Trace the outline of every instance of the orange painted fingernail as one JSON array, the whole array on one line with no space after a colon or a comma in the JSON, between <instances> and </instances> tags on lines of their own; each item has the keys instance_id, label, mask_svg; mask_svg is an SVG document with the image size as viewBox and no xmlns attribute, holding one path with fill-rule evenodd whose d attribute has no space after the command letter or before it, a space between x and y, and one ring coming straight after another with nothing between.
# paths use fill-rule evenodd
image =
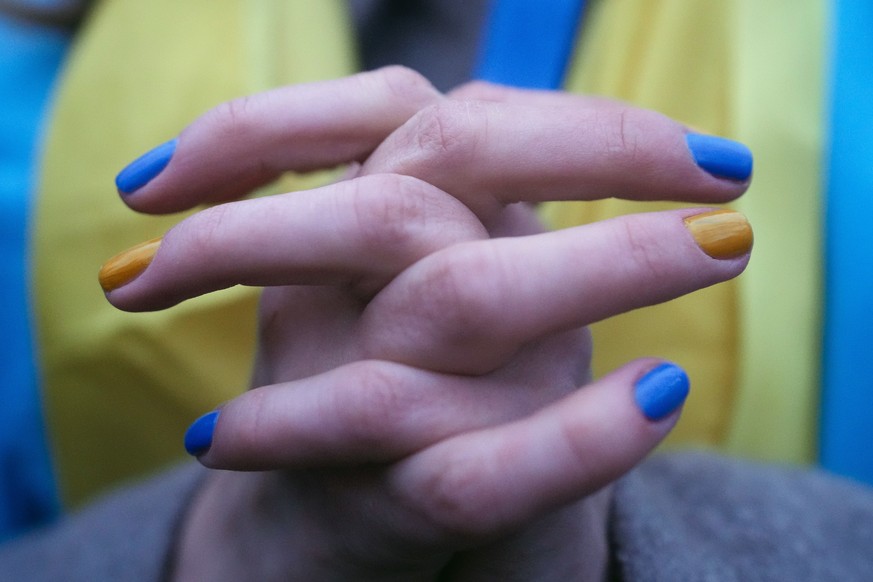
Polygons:
<instances>
[{"instance_id":1,"label":"orange painted fingernail","mask_svg":"<svg viewBox=\"0 0 873 582\"><path fill-rule=\"evenodd\" d=\"M701 249L709 256L718 259L726 259L738 257L749 252L753 244L753 235L751 227L745 216L740 213L729 210L716 210L684 218L684 223Z\"/></svg>"},{"instance_id":2,"label":"orange painted fingernail","mask_svg":"<svg viewBox=\"0 0 873 582\"><path fill-rule=\"evenodd\" d=\"M137 245L113 257L104 264L99 273L99 282L105 292L110 292L134 280L149 266L161 243L162 238L156 238Z\"/></svg>"}]
</instances>

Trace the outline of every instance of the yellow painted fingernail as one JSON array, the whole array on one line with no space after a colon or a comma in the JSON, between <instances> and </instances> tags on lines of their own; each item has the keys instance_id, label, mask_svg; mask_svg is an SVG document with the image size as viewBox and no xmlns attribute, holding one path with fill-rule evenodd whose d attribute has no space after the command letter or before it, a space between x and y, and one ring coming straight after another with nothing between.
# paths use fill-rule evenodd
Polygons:
<instances>
[{"instance_id":1,"label":"yellow painted fingernail","mask_svg":"<svg viewBox=\"0 0 873 582\"><path fill-rule=\"evenodd\" d=\"M683 221L701 249L709 256L718 259L726 259L738 257L749 252L753 244L753 235L751 227L745 216L737 212L729 210L716 210L688 217Z\"/></svg>"},{"instance_id":2,"label":"yellow painted fingernail","mask_svg":"<svg viewBox=\"0 0 873 582\"><path fill-rule=\"evenodd\" d=\"M134 280L149 266L161 243L162 238L156 238L137 245L113 257L104 264L99 273L99 282L105 292L110 292Z\"/></svg>"}]
</instances>

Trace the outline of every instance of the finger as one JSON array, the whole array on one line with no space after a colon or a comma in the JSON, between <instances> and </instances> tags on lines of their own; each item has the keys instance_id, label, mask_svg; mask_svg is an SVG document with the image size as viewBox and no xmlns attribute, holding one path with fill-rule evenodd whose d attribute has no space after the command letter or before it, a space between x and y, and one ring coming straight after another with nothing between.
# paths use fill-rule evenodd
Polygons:
<instances>
[{"instance_id":1,"label":"finger","mask_svg":"<svg viewBox=\"0 0 873 582\"><path fill-rule=\"evenodd\" d=\"M588 107L607 107L626 108L627 104L614 99L593 95L582 95L569 93L562 91L531 89L514 87L476 80L464 84L450 91L446 96L452 99L460 101L487 101L539 107L569 107L573 108Z\"/></svg>"},{"instance_id":2,"label":"finger","mask_svg":"<svg viewBox=\"0 0 873 582\"><path fill-rule=\"evenodd\" d=\"M509 379L475 379L437 374L387 362L362 360L303 380L258 388L239 396L222 407L218 413L218 421L208 415L193 425L186 442L190 453L199 455L201 462L209 467L237 470L293 469L395 461L453 435L522 417L576 388L563 382L554 386L531 387ZM205 447L199 433L198 424L206 422L214 431Z\"/></svg>"},{"instance_id":3,"label":"finger","mask_svg":"<svg viewBox=\"0 0 873 582\"><path fill-rule=\"evenodd\" d=\"M362 160L389 134L425 105L441 99L441 95L420 75L402 67L391 67L332 81L291 86L225 103L206 113L185 129L178 138L158 147L122 170L116 181L125 203L136 210L152 213L169 213L193 207L199 204L237 198L289 171L303 172Z\"/></svg>"},{"instance_id":4,"label":"finger","mask_svg":"<svg viewBox=\"0 0 873 582\"><path fill-rule=\"evenodd\" d=\"M467 374L483 374L504 364L523 344L554 332L582 326L640 307L659 303L737 276L746 266L752 243L752 232L743 215L728 211L683 210L627 216L571 229L532 236L490 240L456 245L423 259L392 281L366 308L360 326L366 356L444 372Z\"/></svg>"},{"instance_id":5,"label":"finger","mask_svg":"<svg viewBox=\"0 0 873 582\"><path fill-rule=\"evenodd\" d=\"M584 98L551 95L547 100L562 102L561 106L531 106L527 103L444 100L424 108L390 136L373 153L363 165L362 173L398 173L418 177L465 201L484 221L505 204L518 201L579 200L613 197L641 200L676 200L708 203L730 201L746 190L751 173L752 155L743 145L719 138L689 133L686 127L658 113L615 104L603 105Z\"/></svg>"},{"instance_id":6,"label":"finger","mask_svg":"<svg viewBox=\"0 0 873 582\"><path fill-rule=\"evenodd\" d=\"M415 507L420 520L431 524L436 536L454 539L480 539L507 533L544 513L593 493L633 468L665 437L675 423L688 390L687 376L677 366L648 360L634 362L533 415L515 422L461 435L442 441L398 464L391 474L392 496L400 506Z\"/></svg>"},{"instance_id":7,"label":"finger","mask_svg":"<svg viewBox=\"0 0 873 582\"><path fill-rule=\"evenodd\" d=\"M487 237L483 227L463 204L423 182L409 177L383 175L341 182L316 190L226 204L201 211L172 228L163 239L130 249L105 263L99 278L110 302L123 310L138 311L161 309L201 294L235 285L353 284L369 292L418 259L448 245Z\"/></svg>"}]
</instances>

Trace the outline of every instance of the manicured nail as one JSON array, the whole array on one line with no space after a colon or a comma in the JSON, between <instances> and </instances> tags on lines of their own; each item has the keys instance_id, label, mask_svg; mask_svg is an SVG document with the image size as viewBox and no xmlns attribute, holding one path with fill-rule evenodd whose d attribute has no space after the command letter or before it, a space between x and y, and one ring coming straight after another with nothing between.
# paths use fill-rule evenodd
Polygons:
<instances>
[{"instance_id":1,"label":"manicured nail","mask_svg":"<svg viewBox=\"0 0 873 582\"><path fill-rule=\"evenodd\" d=\"M664 363L651 370L638 380L635 386L635 397L637 404L643 413L649 420L657 421L671 414L683 404L689 392L689 380L686 374L680 367L670 363Z\"/></svg>"},{"instance_id":2,"label":"manicured nail","mask_svg":"<svg viewBox=\"0 0 873 582\"><path fill-rule=\"evenodd\" d=\"M753 164L752 154L748 147L741 143L720 137L702 134L690 133L686 135L686 143L697 165L704 170L717 177L740 181L745 181L751 176Z\"/></svg>"},{"instance_id":3,"label":"manicured nail","mask_svg":"<svg viewBox=\"0 0 873 582\"><path fill-rule=\"evenodd\" d=\"M200 417L190 426L186 432L184 439L184 445L187 452L193 456L199 456L206 452L211 446L215 427L220 411L215 410Z\"/></svg>"},{"instance_id":4,"label":"manicured nail","mask_svg":"<svg viewBox=\"0 0 873 582\"><path fill-rule=\"evenodd\" d=\"M177 144L177 139L172 139L144 154L132 162L119 173L116 178L116 185L119 191L125 194L131 194L148 183L154 178L166 167L173 155Z\"/></svg>"},{"instance_id":5,"label":"manicured nail","mask_svg":"<svg viewBox=\"0 0 873 582\"><path fill-rule=\"evenodd\" d=\"M740 213L729 210L716 210L684 218L684 223L701 249L709 256L718 259L727 259L742 256L751 250L753 243L753 233L750 225L745 216Z\"/></svg>"},{"instance_id":6,"label":"manicured nail","mask_svg":"<svg viewBox=\"0 0 873 582\"><path fill-rule=\"evenodd\" d=\"M115 256L106 262L100 270L98 278L101 286L106 293L110 292L134 280L149 266L161 243L161 237L137 245Z\"/></svg>"}]
</instances>

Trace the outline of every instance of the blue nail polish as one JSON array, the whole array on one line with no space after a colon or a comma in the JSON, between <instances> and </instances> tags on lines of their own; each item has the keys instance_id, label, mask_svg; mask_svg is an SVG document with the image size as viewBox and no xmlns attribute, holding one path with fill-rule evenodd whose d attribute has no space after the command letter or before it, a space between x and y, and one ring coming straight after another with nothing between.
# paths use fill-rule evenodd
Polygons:
<instances>
[{"instance_id":1,"label":"blue nail polish","mask_svg":"<svg viewBox=\"0 0 873 582\"><path fill-rule=\"evenodd\" d=\"M119 191L125 194L131 194L145 185L155 177L167 166L175 151L178 139L174 139L158 146L132 162L119 173L116 178L116 185Z\"/></svg>"},{"instance_id":2,"label":"blue nail polish","mask_svg":"<svg viewBox=\"0 0 873 582\"><path fill-rule=\"evenodd\" d=\"M185 435L184 442L185 448L188 453L193 456L198 456L204 453L211 447L214 430L220 411L216 410L206 414L197 419L188 429Z\"/></svg>"},{"instance_id":3,"label":"blue nail polish","mask_svg":"<svg viewBox=\"0 0 873 582\"><path fill-rule=\"evenodd\" d=\"M665 363L654 368L637 381L635 388L635 400L645 416L650 420L657 421L669 415L682 405L689 392L689 380L685 372L675 364Z\"/></svg>"},{"instance_id":4,"label":"blue nail polish","mask_svg":"<svg viewBox=\"0 0 873 582\"><path fill-rule=\"evenodd\" d=\"M717 177L740 181L746 180L751 176L753 164L752 154L748 147L741 143L720 137L693 133L686 135L686 143L693 156L696 163L700 168Z\"/></svg>"}]
</instances>

